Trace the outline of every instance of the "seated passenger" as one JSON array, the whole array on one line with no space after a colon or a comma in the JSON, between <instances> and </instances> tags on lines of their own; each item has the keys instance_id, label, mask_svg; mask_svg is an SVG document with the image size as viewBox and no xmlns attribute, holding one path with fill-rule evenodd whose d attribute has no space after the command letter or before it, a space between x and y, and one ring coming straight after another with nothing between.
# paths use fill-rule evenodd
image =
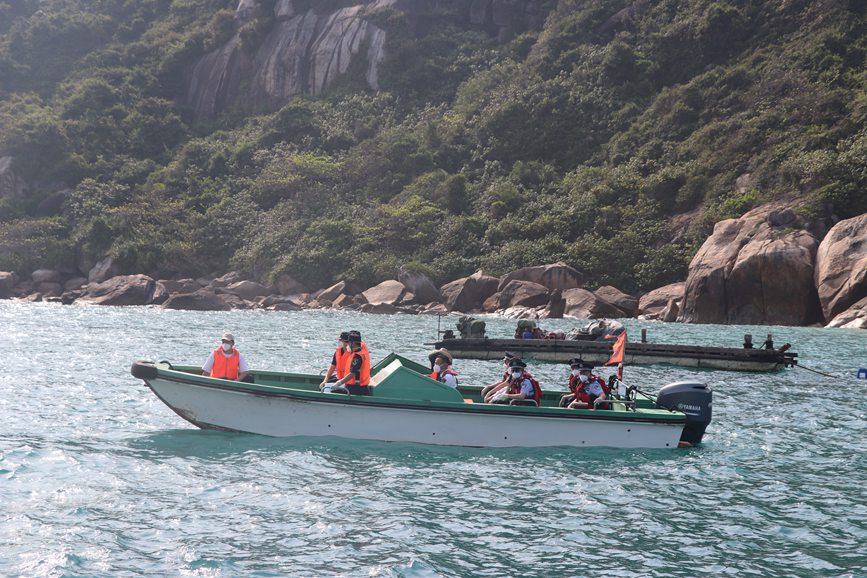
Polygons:
<instances>
[{"instance_id":1,"label":"seated passenger","mask_svg":"<svg viewBox=\"0 0 867 578\"><path fill-rule=\"evenodd\" d=\"M458 385L457 374L451 369L452 359L450 352L444 348L433 351L429 356L432 364L432 372L429 376L430 378L445 384L456 389Z\"/></svg>"},{"instance_id":2,"label":"seated passenger","mask_svg":"<svg viewBox=\"0 0 867 578\"><path fill-rule=\"evenodd\" d=\"M516 357L512 352L505 351L503 361L505 368L504 374L500 380L486 386L481 390L480 394L483 399L490 393L495 393L507 386L510 379L510 375L509 368L512 360Z\"/></svg>"},{"instance_id":3,"label":"seated passenger","mask_svg":"<svg viewBox=\"0 0 867 578\"><path fill-rule=\"evenodd\" d=\"M521 337L523 339L534 339L534 331L533 329L529 327L525 327L522 332Z\"/></svg>"},{"instance_id":4,"label":"seated passenger","mask_svg":"<svg viewBox=\"0 0 867 578\"><path fill-rule=\"evenodd\" d=\"M570 408L599 409L608 409L608 403L597 403L597 400L603 400L608 398L608 388L603 379L591 373L594 366L581 362L572 371L578 371L575 393L575 399L567 406ZM570 378L570 388L572 381Z\"/></svg>"},{"instance_id":5,"label":"seated passenger","mask_svg":"<svg viewBox=\"0 0 867 578\"><path fill-rule=\"evenodd\" d=\"M244 357L234 346L234 336L228 332L223 332L220 347L212 351L202 368L202 375L222 379L252 382L252 376L249 376L249 368Z\"/></svg>"},{"instance_id":6,"label":"seated passenger","mask_svg":"<svg viewBox=\"0 0 867 578\"><path fill-rule=\"evenodd\" d=\"M571 358L569 362L571 370L568 380L568 388L570 393L562 396L559 403L559 407L568 407L570 403L576 399L578 390L581 383L579 379L580 373L580 367L585 366L584 361L580 358Z\"/></svg>"},{"instance_id":7,"label":"seated passenger","mask_svg":"<svg viewBox=\"0 0 867 578\"><path fill-rule=\"evenodd\" d=\"M341 332L339 335L336 350L332 357L331 363L322 382L320 383L319 390L325 390L327 384L335 382L344 377L344 357L349 354L348 343L349 332Z\"/></svg>"},{"instance_id":8,"label":"seated passenger","mask_svg":"<svg viewBox=\"0 0 867 578\"><path fill-rule=\"evenodd\" d=\"M510 364L510 379L507 388L494 393L489 393L485 400L488 403L524 405L540 405L542 392L539 384L526 369L526 363L515 357Z\"/></svg>"},{"instance_id":9,"label":"seated passenger","mask_svg":"<svg viewBox=\"0 0 867 578\"><path fill-rule=\"evenodd\" d=\"M348 393L354 395L361 395L368 396L373 394L370 385L370 377L371 368L369 352L362 345L360 334L356 332L349 332L348 337L350 352L344 359L345 376L333 384L332 393Z\"/></svg>"}]
</instances>

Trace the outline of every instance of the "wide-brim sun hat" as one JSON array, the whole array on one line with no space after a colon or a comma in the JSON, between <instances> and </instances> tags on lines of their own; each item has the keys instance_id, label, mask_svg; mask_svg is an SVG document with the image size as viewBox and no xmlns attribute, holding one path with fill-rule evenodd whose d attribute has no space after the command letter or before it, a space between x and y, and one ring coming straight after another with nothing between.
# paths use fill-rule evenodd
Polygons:
<instances>
[{"instance_id":1,"label":"wide-brim sun hat","mask_svg":"<svg viewBox=\"0 0 867 578\"><path fill-rule=\"evenodd\" d=\"M427 356L432 364L437 357L442 357L446 359L450 366L453 362L453 358L449 351L445 348L440 348L433 351Z\"/></svg>"}]
</instances>

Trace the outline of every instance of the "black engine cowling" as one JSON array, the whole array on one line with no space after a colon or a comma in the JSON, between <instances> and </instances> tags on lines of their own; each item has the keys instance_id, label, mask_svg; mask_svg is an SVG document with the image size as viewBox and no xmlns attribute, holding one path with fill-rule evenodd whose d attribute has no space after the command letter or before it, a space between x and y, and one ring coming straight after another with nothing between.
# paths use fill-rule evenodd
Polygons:
<instances>
[{"instance_id":1,"label":"black engine cowling","mask_svg":"<svg viewBox=\"0 0 867 578\"><path fill-rule=\"evenodd\" d=\"M707 427L712 418L712 389L706 384L695 382L684 381L669 384L663 387L658 394L656 404L658 408L676 410L686 414L687 423L681 435L681 442L692 445L700 443Z\"/></svg>"}]
</instances>

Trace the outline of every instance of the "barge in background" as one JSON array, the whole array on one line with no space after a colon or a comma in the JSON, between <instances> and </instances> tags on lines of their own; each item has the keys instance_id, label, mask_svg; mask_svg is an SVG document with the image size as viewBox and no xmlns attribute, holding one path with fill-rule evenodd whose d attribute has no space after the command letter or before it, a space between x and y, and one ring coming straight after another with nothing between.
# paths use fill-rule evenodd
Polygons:
<instances>
[{"instance_id":1,"label":"barge in background","mask_svg":"<svg viewBox=\"0 0 867 578\"><path fill-rule=\"evenodd\" d=\"M769 335L762 348L753 348L751 335L745 335L744 346L739 348L650 343L646 342L646 334L643 329L641 342L626 342L623 362L628 365L641 365L664 364L688 367L737 371L760 372L773 371L797 365L797 353L789 351L789 343L774 350L772 336ZM487 360L501 360L505 351L510 351L523 358L561 363L567 363L570 358L579 357L595 365L602 365L611 359L613 340L596 341L563 339L491 339L485 338L448 338L437 341L434 346L438 348L445 348L456 358Z\"/></svg>"}]
</instances>

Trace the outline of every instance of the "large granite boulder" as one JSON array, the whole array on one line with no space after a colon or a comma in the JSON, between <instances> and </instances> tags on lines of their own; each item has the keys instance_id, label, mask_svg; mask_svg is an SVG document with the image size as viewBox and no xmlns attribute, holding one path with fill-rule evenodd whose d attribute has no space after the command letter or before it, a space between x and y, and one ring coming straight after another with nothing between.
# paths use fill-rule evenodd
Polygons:
<instances>
[{"instance_id":1,"label":"large granite boulder","mask_svg":"<svg viewBox=\"0 0 867 578\"><path fill-rule=\"evenodd\" d=\"M0 299L9 299L15 295L14 289L17 284L18 280L17 274L14 272L0 272Z\"/></svg>"},{"instance_id":2,"label":"large granite boulder","mask_svg":"<svg viewBox=\"0 0 867 578\"><path fill-rule=\"evenodd\" d=\"M39 269L32 272L31 276L32 282L36 285L43 283L59 283L61 280L61 274L59 271L51 269Z\"/></svg>"},{"instance_id":3,"label":"large granite boulder","mask_svg":"<svg viewBox=\"0 0 867 578\"><path fill-rule=\"evenodd\" d=\"M528 281L512 280L499 291L498 309L506 309L514 307L525 307L532 308L546 305L549 301L549 291L545 286Z\"/></svg>"},{"instance_id":4,"label":"large granite boulder","mask_svg":"<svg viewBox=\"0 0 867 578\"><path fill-rule=\"evenodd\" d=\"M85 294L79 300L99 305L127 306L132 305L144 305L152 303L156 284L155 280L145 275L130 275L126 276L116 276L101 283L89 283Z\"/></svg>"},{"instance_id":5,"label":"large granite boulder","mask_svg":"<svg viewBox=\"0 0 867 578\"><path fill-rule=\"evenodd\" d=\"M320 300L332 302L336 301L340 296L346 293L346 284L343 280L333 285L316 293L315 297Z\"/></svg>"},{"instance_id":6,"label":"large granite boulder","mask_svg":"<svg viewBox=\"0 0 867 578\"><path fill-rule=\"evenodd\" d=\"M427 303L442 301L442 296L439 290L425 274L409 270L402 266L399 271L398 279L415 297L414 302L419 303Z\"/></svg>"},{"instance_id":7,"label":"large granite boulder","mask_svg":"<svg viewBox=\"0 0 867 578\"><path fill-rule=\"evenodd\" d=\"M202 118L215 116L227 108L238 107L255 110L275 110L295 95L303 94L320 95L353 67L365 66L365 81L372 90L379 89L379 67L384 57L385 32L367 20L363 3L330 10L312 8L301 12L281 1L276 7L277 21L252 54L243 44L240 31L225 44L206 55L193 67L188 86L187 103L192 106L197 117ZM257 2L244 1L238 8L238 21L244 21L254 15Z\"/></svg>"},{"instance_id":8,"label":"large granite boulder","mask_svg":"<svg viewBox=\"0 0 867 578\"><path fill-rule=\"evenodd\" d=\"M723 323L805 325L816 321L820 316L817 294L813 279L814 265L818 242L810 233L797 229L774 227L769 223L766 215L748 214L739 219L730 219L717 223L712 234L705 242L691 262L679 320L694 323Z\"/></svg>"},{"instance_id":9,"label":"large granite boulder","mask_svg":"<svg viewBox=\"0 0 867 578\"><path fill-rule=\"evenodd\" d=\"M230 305L218 295L212 291L207 289L201 289L195 292L183 294L176 294L172 295L162 304L162 308L168 309L179 310L210 311L227 311L231 309Z\"/></svg>"},{"instance_id":10,"label":"large granite boulder","mask_svg":"<svg viewBox=\"0 0 867 578\"><path fill-rule=\"evenodd\" d=\"M867 213L857 217L841 221L834 225L820 244L816 256L815 283L825 320L831 320L857 302L867 296Z\"/></svg>"},{"instance_id":11,"label":"large granite boulder","mask_svg":"<svg viewBox=\"0 0 867 578\"><path fill-rule=\"evenodd\" d=\"M373 305L385 304L392 305L396 305L400 303L407 291L405 286L397 280L388 280L368 289L362 293L367 303Z\"/></svg>"},{"instance_id":12,"label":"large granite boulder","mask_svg":"<svg viewBox=\"0 0 867 578\"><path fill-rule=\"evenodd\" d=\"M264 297L272 294L274 292L269 288L253 281L245 280L228 285L223 290L244 300L251 301L259 297Z\"/></svg>"},{"instance_id":13,"label":"large granite boulder","mask_svg":"<svg viewBox=\"0 0 867 578\"><path fill-rule=\"evenodd\" d=\"M867 296L853 305L848 309L840 313L829 322L826 327L833 328L848 328L867 329Z\"/></svg>"},{"instance_id":14,"label":"large granite boulder","mask_svg":"<svg viewBox=\"0 0 867 578\"><path fill-rule=\"evenodd\" d=\"M467 312L479 309L487 299L497 292L499 281L496 277L486 275L481 271L477 271L473 275L453 281L442 286L440 290L443 297L443 301L451 311Z\"/></svg>"},{"instance_id":15,"label":"large granite boulder","mask_svg":"<svg viewBox=\"0 0 867 578\"><path fill-rule=\"evenodd\" d=\"M634 317L638 311L639 299L633 296L627 294L612 286L603 286L594 291L597 296L618 308L628 317Z\"/></svg>"},{"instance_id":16,"label":"large granite boulder","mask_svg":"<svg viewBox=\"0 0 867 578\"><path fill-rule=\"evenodd\" d=\"M113 257L107 257L98 262L89 270L88 277L88 282L98 284L118 275L120 273L119 269L116 265Z\"/></svg>"},{"instance_id":17,"label":"large granite boulder","mask_svg":"<svg viewBox=\"0 0 867 578\"><path fill-rule=\"evenodd\" d=\"M361 77L371 90L380 90L380 67L387 55L386 32L374 23L386 9L406 14L409 24L407 33L425 33L442 22L442 8L430 0L357 0L353 2L301 2L290 0L240 0L236 11L237 31L233 37L201 58L193 67L187 83L186 103L198 118L213 117L228 109L277 110L297 94L320 95L347 75ZM552 3L541 0L474 0L471 7L470 2L456 2L448 9L456 16L445 19L450 23L486 31L503 42L528 29L541 29ZM242 36L241 25L261 17L273 20L264 37L254 44ZM273 14L265 14L268 8L273 8Z\"/></svg>"},{"instance_id":18,"label":"large granite boulder","mask_svg":"<svg viewBox=\"0 0 867 578\"><path fill-rule=\"evenodd\" d=\"M621 318L626 316L623 311L594 293L586 289L580 288L572 288L563 292L563 297L566 301L565 310L565 314L569 316L584 319L617 318Z\"/></svg>"},{"instance_id":19,"label":"large granite boulder","mask_svg":"<svg viewBox=\"0 0 867 578\"><path fill-rule=\"evenodd\" d=\"M552 264L523 268L509 273L500 278L498 291L502 291L512 280L527 281L542 285L550 290L559 290L563 291L581 286L582 276L578 271L562 262Z\"/></svg>"},{"instance_id":20,"label":"large granite boulder","mask_svg":"<svg viewBox=\"0 0 867 578\"><path fill-rule=\"evenodd\" d=\"M645 294L639 299L638 310L638 314L646 317L653 318L659 317L666 309L672 300L679 302L683 299L686 283L684 282L676 282L656 289Z\"/></svg>"}]
</instances>

